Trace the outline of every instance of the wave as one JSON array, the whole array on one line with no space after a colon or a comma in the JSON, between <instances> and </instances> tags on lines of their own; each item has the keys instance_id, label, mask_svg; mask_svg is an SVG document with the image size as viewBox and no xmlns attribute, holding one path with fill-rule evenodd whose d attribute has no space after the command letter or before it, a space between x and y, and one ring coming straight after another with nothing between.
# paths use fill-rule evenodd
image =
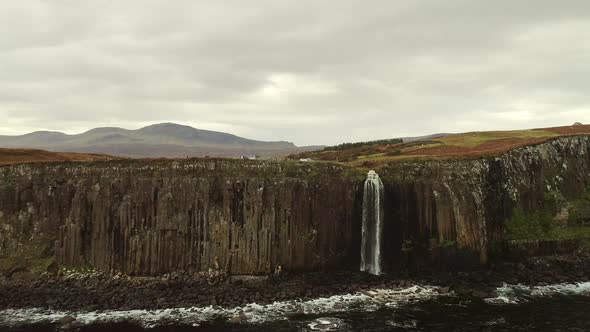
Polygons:
<instances>
[{"instance_id":1,"label":"wave","mask_svg":"<svg viewBox=\"0 0 590 332\"><path fill-rule=\"evenodd\" d=\"M496 297L485 299L485 302L492 304L516 304L528 302L532 299L542 297L548 297L560 295L590 295L590 282L582 282L578 283L569 283L539 286L529 286L521 284L512 285L506 284L496 289Z\"/></svg>"},{"instance_id":2,"label":"wave","mask_svg":"<svg viewBox=\"0 0 590 332\"><path fill-rule=\"evenodd\" d=\"M137 324L146 328L165 325L180 324L198 326L205 322L222 319L232 323L248 323L255 324L275 321L286 320L295 315L321 315L352 311L373 311L385 307L395 307L418 302L449 294L434 286L416 286L393 289L375 289L349 294L339 295L309 300L300 300L282 301L264 305L253 303L231 309L211 306L205 307L175 308L155 310L97 311L78 312L74 311L60 311L35 308L27 309L9 309L0 311L0 325L16 326L34 324L59 324L64 318L69 316L73 326L89 325L93 324L127 322ZM335 322L319 322L319 326L328 325Z\"/></svg>"}]
</instances>

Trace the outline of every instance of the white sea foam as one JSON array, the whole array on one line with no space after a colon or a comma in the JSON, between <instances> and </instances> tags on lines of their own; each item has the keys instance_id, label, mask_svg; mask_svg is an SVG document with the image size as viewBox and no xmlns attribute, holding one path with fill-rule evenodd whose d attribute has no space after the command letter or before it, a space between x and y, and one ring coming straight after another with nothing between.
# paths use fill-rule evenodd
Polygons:
<instances>
[{"instance_id":1,"label":"white sea foam","mask_svg":"<svg viewBox=\"0 0 590 332\"><path fill-rule=\"evenodd\" d=\"M347 325L342 319L326 317L324 317L315 320L307 325L313 331L338 331L343 329Z\"/></svg>"},{"instance_id":2,"label":"white sea foam","mask_svg":"<svg viewBox=\"0 0 590 332\"><path fill-rule=\"evenodd\" d=\"M513 285L504 284L502 287L497 288L496 292L497 297L485 299L486 302L492 304L515 304L527 302L532 298L545 297L549 297L559 295L590 295L590 282L582 282L580 283L570 283L541 286L529 286L521 284Z\"/></svg>"},{"instance_id":3,"label":"white sea foam","mask_svg":"<svg viewBox=\"0 0 590 332\"><path fill-rule=\"evenodd\" d=\"M400 321L390 320L385 323L389 326L390 326L403 329L415 329L417 326L418 322L415 320L406 320Z\"/></svg>"},{"instance_id":4,"label":"white sea foam","mask_svg":"<svg viewBox=\"0 0 590 332\"><path fill-rule=\"evenodd\" d=\"M338 295L304 301L298 300L275 302L271 304L263 305L253 303L240 307L229 309L218 307L199 307L151 310L105 311L79 312L38 309L11 309L0 311L0 325L10 326L39 323L58 323L64 316L71 316L76 319L72 325L84 325L100 323L125 322L135 323L147 327L172 324L185 324L197 326L204 322L221 318L233 323L261 323L274 321L287 320L291 315L306 314L323 315L354 310L361 311L372 311L385 307L395 307L436 297L442 295L438 287L428 286L413 286L408 288L390 289L376 289L350 294ZM324 326L319 322L313 326L318 327Z\"/></svg>"}]
</instances>

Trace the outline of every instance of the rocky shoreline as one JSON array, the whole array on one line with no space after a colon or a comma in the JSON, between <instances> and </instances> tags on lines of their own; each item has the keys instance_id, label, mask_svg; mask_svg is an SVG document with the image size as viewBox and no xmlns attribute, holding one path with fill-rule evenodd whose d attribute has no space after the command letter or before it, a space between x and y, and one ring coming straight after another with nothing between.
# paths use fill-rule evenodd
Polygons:
<instances>
[{"instance_id":1,"label":"rocky shoreline","mask_svg":"<svg viewBox=\"0 0 590 332\"><path fill-rule=\"evenodd\" d=\"M220 276L216 279L190 277L177 273L155 278L141 278L95 272L81 273L64 273L54 276L45 275L34 280L6 279L0 282L0 310L11 309L36 308L56 310L86 311L152 309L214 306L232 308L251 303L266 304L278 301L299 299L304 300L342 294L363 292L375 288L387 289L417 285L439 286L441 292L447 293L451 291L458 295L484 299L495 296L495 290L505 283L512 284L543 285L557 283L590 281L590 250L581 250L571 254L528 258L518 262L505 262L493 264L487 269L462 272L444 272L426 271L375 276L357 272L285 273L279 276L260 277L244 276L235 276L227 278Z\"/></svg>"}]
</instances>

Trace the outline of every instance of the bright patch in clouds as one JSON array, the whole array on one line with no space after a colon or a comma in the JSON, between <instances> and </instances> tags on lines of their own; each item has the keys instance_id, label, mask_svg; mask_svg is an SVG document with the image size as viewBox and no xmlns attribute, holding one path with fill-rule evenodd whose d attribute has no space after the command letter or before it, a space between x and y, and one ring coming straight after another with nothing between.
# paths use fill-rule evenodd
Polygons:
<instances>
[{"instance_id":1,"label":"bright patch in clouds","mask_svg":"<svg viewBox=\"0 0 590 332\"><path fill-rule=\"evenodd\" d=\"M328 83L318 79L310 77L306 77L299 75L285 73L281 74L273 74L268 78L266 83L252 96L253 101L262 101L266 100L273 101L288 101L289 98L296 98L302 96L331 95L339 92L335 87Z\"/></svg>"}]
</instances>

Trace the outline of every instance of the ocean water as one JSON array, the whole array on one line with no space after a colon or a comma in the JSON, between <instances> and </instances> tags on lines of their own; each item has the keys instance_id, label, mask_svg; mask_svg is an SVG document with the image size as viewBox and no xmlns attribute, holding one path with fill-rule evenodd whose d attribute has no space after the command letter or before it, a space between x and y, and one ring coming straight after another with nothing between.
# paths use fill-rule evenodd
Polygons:
<instances>
[{"instance_id":1,"label":"ocean water","mask_svg":"<svg viewBox=\"0 0 590 332\"><path fill-rule=\"evenodd\" d=\"M152 311L55 312L33 309L0 311L0 331L56 331L64 328L81 331L274 331L454 331L590 331L590 283L581 283L531 287L524 285L508 285L498 288L496 298L482 299L460 297L432 286L416 286L400 289L376 289L360 293L342 295L305 301L288 301L265 305L250 304L246 306L229 310L211 307L201 308L186 308ZM68 325L58 322L67 314L77 319Z\"/></svg>"}]
</instances>

